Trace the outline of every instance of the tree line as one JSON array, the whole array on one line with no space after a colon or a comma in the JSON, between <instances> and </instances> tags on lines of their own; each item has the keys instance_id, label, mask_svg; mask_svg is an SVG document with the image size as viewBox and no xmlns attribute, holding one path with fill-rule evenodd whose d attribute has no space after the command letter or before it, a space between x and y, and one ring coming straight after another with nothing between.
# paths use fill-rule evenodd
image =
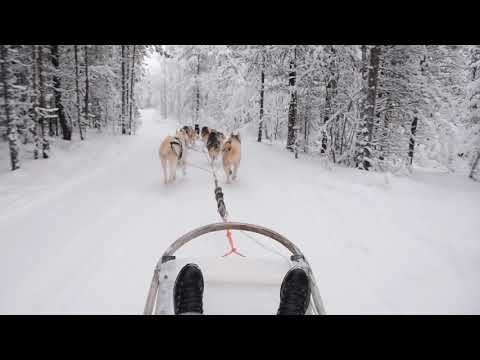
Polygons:
<instances>
[{"instance_id":1,"label":"tree line","mask_svg":"<svg viewBox=\"0 0 480 360\"><path fill-rule=\"evenodd\" d=\"M387 171L410 171L414 162L421 164L434 163L454 172L459 160L469 163L471 177L475 179L480 155L480 45L214 45L166 46L171 57L162 57L162 64L166 70L151 83L148 101L161 107L162 115L193 123L204 122L223 127L226 131L251 126L257 126L257 141L283 141L287 150L296 154L307 153L320 156L332 163L364 170Z\"/></svg>"},{"instance_id":2,"label":"tree line","mask_svg":"<svg viewBox=\"0 0 480 360\"><path fill-rule=\"evenodd\" d=\"M133 135L138 125L139 114L136 98L137 86L145 74L144 61L150 51L160 49L156 46L134 45L0 45L0 135L2 140L8 142L11 169L15 170L21 167L19 154L22 148L31 151L34 159L50 158L50 143L53 138L60 138L69 142L75 137L85 141L89 131L108 131L125 135Z\"/></svg>"}]
</instances>

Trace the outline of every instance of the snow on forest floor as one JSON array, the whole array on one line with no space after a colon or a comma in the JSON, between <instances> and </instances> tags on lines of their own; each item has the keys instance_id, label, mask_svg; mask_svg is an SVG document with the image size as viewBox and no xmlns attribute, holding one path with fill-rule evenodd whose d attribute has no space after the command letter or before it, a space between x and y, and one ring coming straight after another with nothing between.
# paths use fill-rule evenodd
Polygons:
<instances>
[{"instance_id":1,"label":"snow on forest floor","mask_svg":"<svg viewBox=\"0 0 480 360\"><path fill-rule=\"evenodd\" d=\"M301 156L297 159L279 147L256 143L252 137L242 140L242 162L237 183L222 185L231 220L254 223L274 229L296 243L306 256L313 269L328 314L480 314L480 185L459 174L445 174L418 169L408 178L336 167L326 170L318 159ZM181 235L199 226L218 221L211 174L190 166L185 178L179 171L177 183L164 186L157 149L165 135L173 132L177 124L162 120L154 110L143 110L143 126L136 136L105 136L91 133L86 143L56 142L52 159L23 161L21 170L9 173L6 152L2 150L0 163L0 314L138 314L142 313L154 266L166 247ZM218 257L227 251L226 240L207 237L184 250L186 255ZM273 254L250 240L235 233L235 240L240 251L252 258L276 258ZM202 153L192 152L187 161L202 167L208 166ZM224 174L218 164L218 172L224 184ZM239 295L238 302L249 301Z\"/></svg>"}]
</instances>

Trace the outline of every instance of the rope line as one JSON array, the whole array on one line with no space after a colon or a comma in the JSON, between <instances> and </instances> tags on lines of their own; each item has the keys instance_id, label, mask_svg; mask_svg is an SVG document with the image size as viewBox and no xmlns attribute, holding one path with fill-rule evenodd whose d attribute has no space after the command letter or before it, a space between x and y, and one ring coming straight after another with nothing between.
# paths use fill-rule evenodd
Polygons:
<instances>
[{"instance_id":1,"label":"rope line","mask_svg":"<svg viewBox=\"0 0 480 360\"><path fill-rule=\"evenodd\" d=\"M203 154L205 157L211 168L211 170L192 164L187 162L188 165L202 170L209 173L213 175L215 184L215 191L218 207L219 205L219 213L223 221L226 222L228 221L228 214L225 207L223 200L223 194L220 187L218 185L218 179L215 170L213 161L211 161L205 149L199 150L192 146L190 149ZM258 245L268 251L276 254L287 260L289 259L288 257L278 251L267 246L263 244L258 240L244 231L240 230L239 232L256 243ZM226 234L230 248L230 250L225 254L221 257L226 257L234 253L240 256L244 257L246 256L238 252L233 241L231 231L228 229ZM223 216L221 212L225 212Z\"/></svg>"},{"instance_id":2,"label":"rope line","mask_svg":"<svg viewBox=\"0 0 480 360\"><path fill-rule=\"evenodd\" d=\"M215 169L214 165L214 161L210 159L204 148L200 151L192 147L192 150L204 153L204 155L212 170L210 171L214 178L215 189L214 191L217 202L218 210L220 216L224 222L228 222L228 213L225 206L223 199L223 193L221 188L218 184L218 180ZM227 230L226 234L228 242L230 248L228 252L221 257L226 257L234 253L242 257L246 256L238 252L236 248L232 238L232 234L230 230ZM196 167L204 170L209 171L200 167Z\"/></svg>"},{"instance_id":3,"label":"rope line","mask_svg":"<svg viewBox=\"0 0 480 360\"><path fill-rule=\"evenodd\" d=\"M267 250L278 255L287 260L289 260L289 257L283 254L278 251L266 246L252 236L242 230L239 230L240 233L254 241L258 245Z\"/></svg>"},{"instance_id":4,"label":"rope line","mask_svg":"<svg viewBox=\"0 0 480 360\"><path fill-rule=\"evenodd\" d=\"M187 165L192 167L200 169L211 174L212 174L212 171L210 170L199 166L191 163L189 162L185 162Z\"/></svg>"}]
</instances>

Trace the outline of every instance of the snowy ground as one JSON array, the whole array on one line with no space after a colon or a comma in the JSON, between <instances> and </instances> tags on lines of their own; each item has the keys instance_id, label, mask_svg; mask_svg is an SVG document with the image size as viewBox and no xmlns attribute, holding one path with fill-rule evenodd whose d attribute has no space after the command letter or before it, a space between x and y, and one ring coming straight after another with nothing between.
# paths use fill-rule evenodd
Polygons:
<instances>
[{"instance_id":1,"label":"snowy ground","mask_svg":"<svg viewBox=\"0 0 480 360\"><path fill-rule=\"evenodd\" d=\"M326 170L318 160L303 156L297 160L280 148L257 143L247 137L243 142L242 162L237 183L223 186L227 205L232 220L255 223L271 228L291 239L303 250L314 270L327 312L331 314L480 314L480 185L469 180L463 175L451 175L417 170L411 177L402 178L339 168ZM91 136L87 144L57 144L52 159L24 162L21 171L0 170L0 314L138 314L142 312L155 263L169 244L181 235L195 227L218 221L210 173L191 167L184 179L179 172L179 182L164 186L157 152L160 141L177 126L161 119L154 110L144 110L143 116L144 125L135 137L111 137ZM183 252L187 256L219 258L227 249L226 239L206 235L204 240L191 245ZM249 239L233 234L239 249L251 259L273 259L277 256ZM206 168L206 161L201 153L190 153L189 162ZM3 154L0 163L2 169L8 169L8 161ZM238 302L250 301L238 294Z\"/></svg>"}]
</instances>

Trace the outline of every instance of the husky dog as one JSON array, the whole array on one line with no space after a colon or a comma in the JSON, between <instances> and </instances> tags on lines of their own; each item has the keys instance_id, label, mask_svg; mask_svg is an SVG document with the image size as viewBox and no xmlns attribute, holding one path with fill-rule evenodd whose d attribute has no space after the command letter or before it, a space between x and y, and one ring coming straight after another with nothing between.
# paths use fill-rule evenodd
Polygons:
<instances>
[{"instance_id":1,"label":"husky dog","mask_svg":"<svg viewBox=\"0 0 480 360\"><path fill-rule=\"evenodd\" d=\"M201 128L201 138L205 145L207 144L208 137L211 131L211 129L205 126Z\"/></svg>"},{"instance_id":2,"label":"husky dog","mask_svg":"<svg viewBox=\"0 0 480 360\"><path fill-rule=\"evenodd\" d=\"M183 126L183 128L182 128L185 132L187 136L187 143L191 146L193 146L197 137L197 135L194 129L190 126Z\"/></svg>"},{"instance_id":3,"label":"husky dog","mask_svg":"<svg viewBox=\"0 0 480 360\"><path fill-rule=\"evenodd\" d=\"M224 143L222 153L223 151L223 165L227 180L227 183L230 183L230 176L232 176L232 180L236 180L237 176L237 172L240 165L241 155L241 143L240 136L238 135L231 134L228 140Z\"/></svg>"},{"instance_id":4,"label":"husky dog","mask_svg":"<svg viewBox=\"0 0 480 360\"><path fill-rule=\"evenodd\" d=\"M164 175L164 183L166 184L176 180L176 174L177 164L183 167L183 175L186 175L186 144L188 140L188 136L185 130L182 128L176 132L176 136L167 136L161 144L159 150L159 154ZM167 172L167 166L169 170L169 175Z\"/></svg>"},{"instance_id":5,"label":"husky dog","mask_svg":"<svg viewBox=\"0 0 480 360\"><path fill-rule=\"evenodd\" d=\"M222 147L223 149L223 144L224 144L226 140L226 136L221 132L215 130L216 133L219 134L221 143L222 143Z\"/></svg>"},{"instance_id":6,"label":"husky dog","mask_svg":"<svg viewBox=\"0 0 480 360\"><path fill-rule=\"evenodd\" d=\"M208 152L208 154L212 162L213 163L218 157L219 156L222 149L223 143L224 135L212 129L209 134L208 137L206 145Z\"/></svg>"}]
</instances>

